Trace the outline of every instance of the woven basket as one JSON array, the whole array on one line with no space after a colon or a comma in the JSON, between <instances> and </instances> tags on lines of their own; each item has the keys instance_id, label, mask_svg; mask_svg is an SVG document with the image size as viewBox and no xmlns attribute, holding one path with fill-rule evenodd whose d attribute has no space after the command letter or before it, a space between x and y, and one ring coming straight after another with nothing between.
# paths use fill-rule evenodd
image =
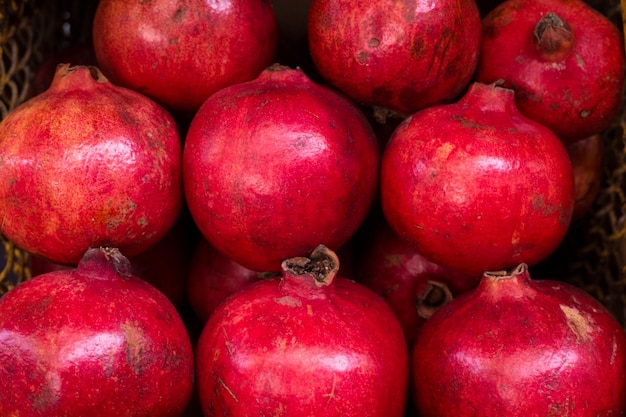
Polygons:
<instances>
[{"instance_id":1,"label":"woven basket","mask_svg":"<svg viewBox=\"0 0 626 417\"><path fill-rule=\"evenodd\" d=\"M605 146L605 167L603 187L591 213L572 228L557 251L543 263L541 271L549 278L566 280L584 289L599 300L626 326L626 152L624 131L626 133L626 105L621 118L604 134ZM90 36L90 25L98 0L67 0L63 1L27 0L0 0L0 43L2 58L0 70L0 116L4 117L9 111L28 98L29 84L37 67L47 56L68 45L88 41ZM4 247L0 251L0 296L18 284L30 278L28 254L0 235ZM622 4L617 0L588 0L589 4L604 14L622 28Z\"/></svg>"}]
</instances>

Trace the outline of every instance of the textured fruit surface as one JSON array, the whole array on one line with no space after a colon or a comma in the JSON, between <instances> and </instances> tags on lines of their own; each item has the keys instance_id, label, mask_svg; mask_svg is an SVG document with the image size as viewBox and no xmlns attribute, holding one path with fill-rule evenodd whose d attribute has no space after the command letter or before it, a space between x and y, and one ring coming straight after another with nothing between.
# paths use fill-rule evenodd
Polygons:
<instances>
[{"instance_id":1,"label":"textured fruit surface","mask_svg":"<svg viewBox=\"0 0 626 417\"><path fill-rule=\"evenodd\" d=\"M76 264L88 248L102 246L118 247L125 256L133 256L152 246L164 236L178 218L183 203L181 162L182 147L176 124L170 114L151 100L136 92L113 85L94 67L64 65L58 68L54 81L47 91L29 100L9 114L0 124L0 232L20 247L57 263Z\"/></svg>"},{"instance_id":2,"label":"textured fruit surface","mask_svg":"<svg viewBox=\"0 0 626 417\"><path fill-rule=\"evenodd\" d=\"M128 1L103 0L99 2L93 24L93 38L97 60L102 70L112 81L141 92L153 98L170 109L194 112L209 95L227 86L255 78L264 68L272 63L277 43L277 25L269 0L231 0L209 1L198 0L174 2L168 0Z\"/></svg>"},{"instance_id":3,"label":"textured fruit surface","mask_svg":"<svg viewBox=\"0 0 626 417\"><path fill-rule=\"evenodd\" d=\"M183 323L175 308L164 295L142 280L129 274L131 264L118 251L111 249L92 249L86 253L77 269L46 273L21 284L0 299L0 416L37 416L96 417L125 416L177 417L181 415L191 395L193 384L193 357L190 341Z\"/></svg>"},{"instance_id":4,"label":"textured fruit surface","mask_svg":"<svg viewBox=\"0 0 626 417\"><path fill-rule=\"evenodd\" d=\"M570 284L549 280L532 280L524 265L511 272L487 273L476 290L455 299L436 312L420 329L411 354L412 394L421 417L567 416L578 417L623 415L626 409L626 338L619 324L597 300Z\"/></svg>"},{"instance_id":5,"label":"textured fruit surface","mask_svg":"<svg viewBox=\"0 0 626 417\"><path fill-rule=\"evenodd\" d=\"M327 81L352 98L364 104L378 106L406 115L431 105L454 100L468 84L477 64L480 47L481 23L479 13L474 0L436 0L428 2L385 0L313 0L310 5L308 28L310 50L315 65L319 72Z\"/></svg>"},{"instance_id":6,"label":"textured fruit surface","mask_svg":"<svg viewBox=\"0 0 626 417\"><path fill-rule=\"evenodd\" d=\"M484 271L510 268L523 261L531 265L551 254L563 239L570 224L574 202L574 180L572 166L565 147L556 136L545 127L522 116L515 107L513 91L495 86L474 83L464 97L455 104L434 106L416 113L404 121L393 134L383 155L381 174L381 200L385 216L398 235L412 242L418 252L433 262L468 276L480 278Z\"/></svg>"},{"instance_id":7,"label":"textured fruit surface","mask_svg":"<svg viewBox=\"0 0 626 417\"><path fill-rule=\"evenodd\" d=\"M300 257L286 260L283 276L259 281L248 286L222 303L206 323L196 350L198 393L206 416L259 415L291 416L402 417L406 403L408 378L408 353L402 330L393 313L379 296L364 286L334 275L339 265L327 256L314 254L310 258Z\"/></svg>"},{"instance_id":8,"label":"textured fruit surface","mask_svg":"<svg viewBox=\"0 0 626 417\"><path fill-rule=\"evenodd\" d=\"M380 159L375 136L365 117L352 102L332 90L314 83L300 70L274 66L264 71L256 80L224 89L209 98L195 116L187 134L183 156L183 166L185 193L189 208L200 231L214 247L239 264L251 270L267 272L279 271L282 260L294 256L305 256L321 243L336 250L349 240L366 216L376 191Z\"/></svg>"}]
</instances>

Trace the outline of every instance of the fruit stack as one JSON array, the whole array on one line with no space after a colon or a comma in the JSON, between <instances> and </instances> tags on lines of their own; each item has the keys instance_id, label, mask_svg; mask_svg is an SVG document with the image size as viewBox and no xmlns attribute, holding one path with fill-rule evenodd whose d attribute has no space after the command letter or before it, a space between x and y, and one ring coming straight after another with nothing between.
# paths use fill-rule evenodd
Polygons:
<instances>
[{"instance_id":1,"label":"fruit stack","mask_svg":"<svg viewBox=\"0 0 626 417\"><path fill-rule=\"evenodd\" d=\"M5 266L0 276L0 416L367 416L378 417L605 416L626 414L625 246L623 121L626 56L619 7L576 0L434 0L426 2L386 0L227 0L223 1L101 0L62 3L27 0L0 4L4 82L0 126L0 228Z\"/></svg>"}]
</instances>

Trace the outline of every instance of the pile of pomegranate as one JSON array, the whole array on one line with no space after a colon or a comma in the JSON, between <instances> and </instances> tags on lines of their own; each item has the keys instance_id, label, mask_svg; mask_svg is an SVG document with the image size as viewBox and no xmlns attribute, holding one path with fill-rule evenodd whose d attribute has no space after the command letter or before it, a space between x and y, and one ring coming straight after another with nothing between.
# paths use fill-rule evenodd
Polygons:
<instances>
[{"instance_id":1,"label":"pile of pomegranate","mask_svg":"<svg viewBox=\"0 0 626 417\"><path fill-rule=\"evenodd\" d=\"M403 417L528 416L608 417L626 415L626 335L618 318L588 292L567 282L566 266L554 256L574 227L584 227L603 185L604 152L603 135L616 121L622 102L626 64L623 36L614 23L582 0L434 0L430 2L383 0L226 0L217 2L125 1L100 0L91 21L91 44L67 45L40 66L29 96L0 122L0 233L30 255L31 278L0 298L0 416L224 417L229 416ZM554 261L565 276L548 275L541 266Z\"/></svg>"}]
</instances>

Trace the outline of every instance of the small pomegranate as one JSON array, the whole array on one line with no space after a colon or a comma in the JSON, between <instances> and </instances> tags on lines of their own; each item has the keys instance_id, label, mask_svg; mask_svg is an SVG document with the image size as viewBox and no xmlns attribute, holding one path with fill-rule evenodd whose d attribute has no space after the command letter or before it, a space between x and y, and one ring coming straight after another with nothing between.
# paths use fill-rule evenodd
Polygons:
<instances>
[{"instance_id":1,"label":"small pomegranate","mask_svg":"<svg viewBox=\"0 0 626 417\"><path fill-rule=\"evenodd\" d=\"M484 271L510 268L523 261L532 265L550 255L562 241L569 227L574 204L574 181L572 165L565 147L555 135L545 127L521 115L515 106L513 90L475 82L458 103L430 107L414 114L403 122L393 134L383 155L381 173L381 200L384 214L390 225L400 237L411 242L419 253L438 265L466 276L480 279Z\"/></svg>"},{"instance_id":2,"label":"small pomegranate","mask_svg":"<svg viewBox=\"0 0 626 417\"><path fill-rule=\"evenodd\" d=\"M114 82L147 95L172 110L187 112L195 112L206 98L224 87L256 78L262 70L273 62L277 41L277 26L270 0L231 0L209 1L198 0L178 2L168 0L132 1L100 0L93 21L93 39L97 60L104 74Z\"/></svg>"},{"instance_id":3,"label":"small pomegranate","mask_svg":"<svg viewBox=\"0 0 626 417\"><path fill-rule=\"evenodd\" d=\"M480 59L475 80L486 84L503 80L503 86L515 90L516 104L522 114L548 127L567 144L604 131L614 122L620 109L626 68L622 35L617 28L609 19L580 0L508 0L503 2L484 17Z\"/></svg>"},{"instance_id":4,"label":"small pomegranate","mask_svg":"<svg viewBox=\"0 0 626 417\"><path fill-rule=\"evenodd\" d=\"M356 263L355 280L373 290L385 299L396 315L403 328L409 347L413 344L417 329L433 312L452 299L453 295L458 295L475 287L478 283L479 279L467 279L459 274L448 271L417 253L410 243L398 237L384 219L376 219L367 235L363 237L364 242L357 254L358 262Z\"/></svg>"},{"instance_id":5,"label":"small pomegranate","mask_svg":"<svg viewBox=\"0 0 626 417\"><path fill-rule=\"evenodd\" d=\"M189 304L202 322L206 322L218 305L229 296L263 277L262 273L245 268L219 252L205 238L200 238L197 242L190 261L186 291Z\"/></svg>"},{"instance_id":6,"label":"small pomegranate","mask_svg":"<svg viewBox=\"0 0 626 417\"><path fill-rule=\"evenodd\" d=\"M578 221L590 212L597 198L602 190L602 186L604 162L604 145L602 136L598 134L577 141L566 146L568 152L573 166L575 182L575 204L572 218L572 222Z\"/></svg>"},{"instance_id":7,"label":"small pomegranate","mask_svg":"<svg viewBox=\"0 0 626 417\"><path fill-rule=\"evenodd\" d=\"M526 266L522 264L511 271L486 272L477 289L455 299L434 313L420 329L411 353L412 396L421 417L441 417L558 416L579 417L623 415L626 411L626 337L618 322L599 302L583 291L569 284L552 280L532 280Z\"/></svg>"},{"instance_id":8,"label":"small pomegranate","mask_svg":"<svg viewBox=\"0 0 626 417\"><path fill-rule=\"evenodd\" d=\"M310 51L315 65L321 75L330 83L353 99L366 105L375 106L407 115L425 107L454 100L467 86L477 65L480 47L481 23L479 12L474 0L435 0L422 5L412 1L380 0L312 0L309 11L308 30Z\"/></svg>"},{"instance_id":9,"label":"small pomegranate","mask_svg":"<svg viewBox=\"0 0 626 417\"><path fill-rule=\"evenodd\" d=\"M183 204L181 157L182 147L176 124L168 112L141 94L113 85L95 67L59 65L50 88L12 111L0 124L0 218L0 232L21 248L57 263L76 265L88 247L117 246L125 256L134 256L146 250L160 240L177 220Z\"/></svg>"},{"instance_id":10,"label":"small pomegranate","mask_svg":"<svg viewBox=\"0 0 626 417\"><path fill-rule=\"evenodd\" d=\"M201 232L215 248L242 266L255 271L276 272L285 258L307 255L320 243L336 250L346 243L356 231L366 216L377 189L380 156L375 136L364 114L348 99L330 89L312 82L301 70L275 65L263 71L256 80L223 89L209 98L195 115L188 130L183 155L183 171L185 194L190 211Z\"/></svg>"},{"instance_id":11,"label":"small pomegranate","mask_svg":"<svg viewBox=\"0 0 626 417\"><path fill-rule=\"evenodd\" d=\"M193 354L190 341L184 325L175 308L165 296L146 282L130 274L131 264L116 248L95 248L87 250L77 268L44 274L19 285L0 299L0 416L31 416L100 417L121 416L180 417L187 405L193 388Z\"/></svg>"},{"instance_id":12,"label":"small pomegranate","mask_svg":"<svg viewBox=\"0 0 626 417\"><path fill-rule=\"evenodd\" d=\"M376 294L366 287L336 275L340 263L334 252L320 245L309 257L289 258L282 263L282 277L261 280L246 287L223 302L209 319L202 333L196 350L198 391L205 416L257 415L288 416L401 417L406 405L408 381L408 353L401 327L388 305Z\"/></svg>"}]
</instances>

